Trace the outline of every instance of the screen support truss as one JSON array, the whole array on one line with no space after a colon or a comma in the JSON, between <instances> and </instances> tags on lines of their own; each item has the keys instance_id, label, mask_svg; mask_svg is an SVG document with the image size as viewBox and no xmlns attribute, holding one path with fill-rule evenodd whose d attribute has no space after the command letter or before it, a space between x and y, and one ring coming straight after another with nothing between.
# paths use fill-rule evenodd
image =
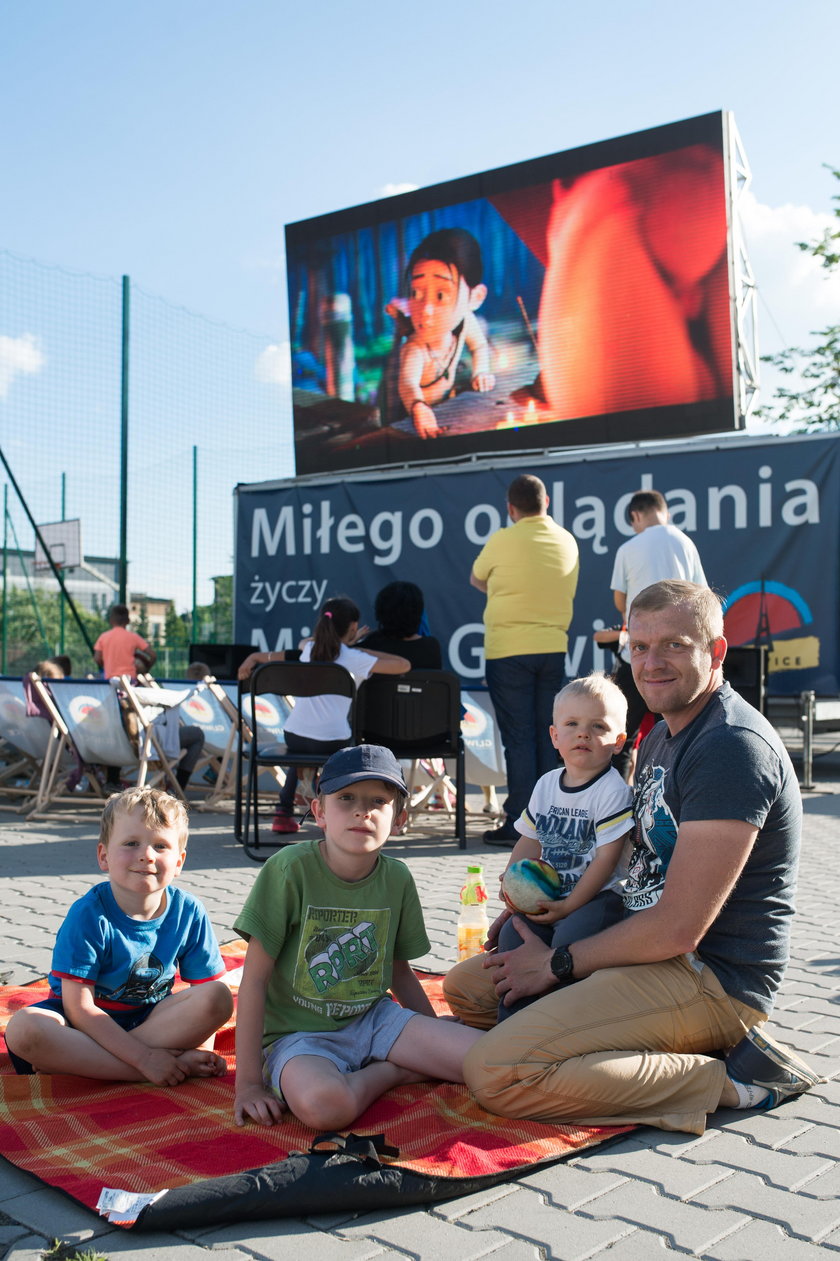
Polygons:
<instances>
[{"instance_id":1,"label":"screen support truss","mask_svg":"<svg viewBox=\"0 0 840 1261\"><path fill-rule=\"evenodd\" d=\"M759 364L756 286L746 247L740 210L741 202L751 183L751 170L733 116L727 113L725 134L727 173L730 193L732 254L731 259L731 284L730 289L733 306L735 400L739 427L744 427L757 402Z\"/></svg>"}]
</instances>

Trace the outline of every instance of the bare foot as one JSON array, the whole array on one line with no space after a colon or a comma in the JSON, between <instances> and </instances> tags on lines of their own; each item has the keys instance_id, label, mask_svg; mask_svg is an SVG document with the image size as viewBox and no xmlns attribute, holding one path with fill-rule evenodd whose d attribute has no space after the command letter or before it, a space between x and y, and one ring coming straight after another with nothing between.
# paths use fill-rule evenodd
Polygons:
<instances>
[{"instance_id":1,"label":"bare foot","mask_svg":"<svg viewBox=\"0 0 840 1261\"><path fill-rule=\"evenodd\" d=\"M215 1052L199 1049L184 1051L177 1056L178 1064L186 1073L190 1077L205 1077L224 1076L228 1070L225 1058Z\"/></svg>"}]
</instances>

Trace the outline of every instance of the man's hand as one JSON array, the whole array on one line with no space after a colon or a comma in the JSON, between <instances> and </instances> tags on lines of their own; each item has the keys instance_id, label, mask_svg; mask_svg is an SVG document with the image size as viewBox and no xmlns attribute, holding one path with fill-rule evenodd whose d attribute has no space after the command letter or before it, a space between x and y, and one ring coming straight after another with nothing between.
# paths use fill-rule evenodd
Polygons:
<instances>
[{"instance_id":1,"label":"man's hand","mask_svg":"<svg viewBox=\"0 0 840 1261\"><path fill-rule=\"evenodd\" d=\"M236 1124L242 1127L249 1118L267 1127L279 1122L287 1108L285 1103L274 1094L258 1083L237 1088L235 1098L234 1115Z\"/></svg>"},{"instance_id":2,"label":"man's hand","mask_svg":"<svg viewBox=\"0 0 840 1261\"><path fill-rule=\"evenodd\" d=\"M505 922L510 919L513 913L510 909L504 908L489 927L484 949L487 951L495 950L498 937L501 929Z\"/></svg>"},{"instance_id":3,"label":"man's hand","mask_svg":"<svg viewBox=\"0 0 840 1261\"><path fill-rule=\"evenodd\" d=\"M503 953L489 954L484 961L484 967L493 969L493 982L499 1000L508 1006L522 998L542 995L554 988L556 981L550 967L552 948L544 943L518 916L512 921L522 939L522 945L514 950Z\"/></svg>"}]
</instances>

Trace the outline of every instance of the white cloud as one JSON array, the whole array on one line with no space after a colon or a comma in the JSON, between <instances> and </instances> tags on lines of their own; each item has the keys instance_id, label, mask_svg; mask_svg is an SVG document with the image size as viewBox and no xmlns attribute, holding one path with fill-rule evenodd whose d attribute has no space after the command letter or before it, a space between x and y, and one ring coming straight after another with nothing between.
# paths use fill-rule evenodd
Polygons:
<instances>
[{"instance_id":1,"label":"white cloud","mask_svg":"<svg viewBox=\"0 0 840 1261\"><path fill-rule=\"evenodd\" d=\"M416 190L419 186L415 183L405 182L403 183L388 183L382 186L376 193L377 197L389 197Z\"/></svg>"},{"instance_id":2,"label":"white cloud","mask_svg":"<svg viewBox=\"0 0 840 1261\"><path fill-rule=\"evenodd\" d=\"M835 229L838 223L833 215L802 205L765 206L748 192L740 202L745 239L759 294L759 320L762 353L772 353L788 345L800 345L807 341L811 331L837 321L840 316L840 271L829 272L812 255L797 248L795 242L819 240L827 228Z\"/></svg>"},{"instance_id":3,"label":"white cloud","mask_svg":"<svg viewBox=\"0 0 840 1261\"><path fill-rule=\"evenodd\" d=\"M17 375L38 373L46 362L37 338L32 334L28 333L16 338L0 334L0 398L5 397Z\"/></svg>"},{"instance_id":4,"label":"white cloud","mask_svg":"<svg viewBox=\"0 0 840 1261\"><path fill-rule=\"evenodd\" d=\"M820 240L826 228L837 229L837 220L832 214L816 211L805 205L786 204L774 208L761 203L748 191L739 202L745 241L758 292L757 315L760 355L773 355L789 347L808 348L814 344L813 332L840 321L840 273L827 271L810 253L797 249L796 242ZM759 403L765 406L772 403L776 389L781 386L796 390L802 383L795 374L785 376L771 364L761 363L759 367Z\"/></svg>"},{"instance_id":5,"label":"white cloud","mask_svg":"<svg viewBox=\"0 0 840 1261\"><path fill-rule=\"evenodd\" d=\"M288 385L291 378L290 346L287 341L279 344L270 344L261 352L256 361L255 368L256 379L262 383Z\"/></svg>"}]
</instances>

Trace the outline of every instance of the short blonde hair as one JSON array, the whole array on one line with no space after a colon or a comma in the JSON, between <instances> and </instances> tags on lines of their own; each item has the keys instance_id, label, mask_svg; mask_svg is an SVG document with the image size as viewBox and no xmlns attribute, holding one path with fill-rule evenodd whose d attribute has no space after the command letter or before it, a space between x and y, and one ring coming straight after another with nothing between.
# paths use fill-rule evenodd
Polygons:
<instances>
[{"instance_id":1,"label":"short blonde hair","mask_svg":"<svg viewBox=\"0 0 840 1261\"><path fill-rule=\"evenodd\" d=\"M104 808L100 826L100 842L107 848L117 818L139 807L146 825L172 828L177 832L180 851L186 850L188 836L188 816L184 803L163 790L146 786L130 788L109 798Z\"/></svg>"},{"instance_id":2,"label":"short blonde hair","mask_svg":"<svg viewBox=\"0 0 840 1261\"><path fill-rule=\"evenodd\" d=\"M694 619L698 641L710 650L716 641L724 636L723 610L720 597L711 589L685 580L667 579L650 585L642 590L634 599L628 612L628 626L635 613L653 613L677 607L685 608Z\"/></svg>"},{"instance_id":3,"label":"short blonde hair","mask_svg":"<svg viewBox=\"0 0 840 1261\"><path fill-rule=\"evenodd\" d=\"M589 675L573 680L556 694L553 704L553 715L559 703L572 696L584 696L601 701L607 713L618 721L619 728L625 732L627 719L627 700L624 694L614 681L602 671L593 671Z\"/></svg>"}]
</instances>

